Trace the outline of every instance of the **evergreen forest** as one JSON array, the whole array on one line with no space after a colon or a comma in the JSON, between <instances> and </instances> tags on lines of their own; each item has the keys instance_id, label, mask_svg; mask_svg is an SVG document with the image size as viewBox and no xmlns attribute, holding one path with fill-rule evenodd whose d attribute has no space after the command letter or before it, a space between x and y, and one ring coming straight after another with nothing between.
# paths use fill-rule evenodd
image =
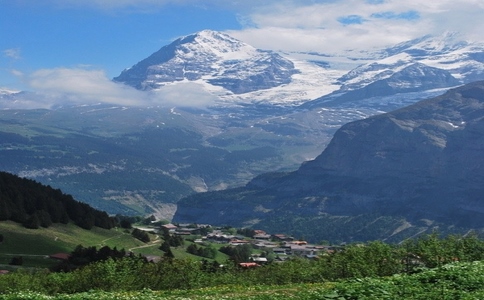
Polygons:
<instances>
[{"instance_id":1,"label":"evergreen forest","mask_svg":"<svg viewBox=\"0 0 484 300\"><path fill-rule=\"evenodd\" d=\"M95 226L107 229L113 228L117 224L116 219L111 217L105 212L97 210L87 204L77 201L70 195L64 194L61 190L52 188L41 184L33 180L18 177L18 176L4 172L0 172L0 221L10 220L24 225L25 227L35 229L41 227L47 228L54 223L61 223L66 224L71 221L80 227L86 229L90 229Z\"/></svg>"}]
</instances>

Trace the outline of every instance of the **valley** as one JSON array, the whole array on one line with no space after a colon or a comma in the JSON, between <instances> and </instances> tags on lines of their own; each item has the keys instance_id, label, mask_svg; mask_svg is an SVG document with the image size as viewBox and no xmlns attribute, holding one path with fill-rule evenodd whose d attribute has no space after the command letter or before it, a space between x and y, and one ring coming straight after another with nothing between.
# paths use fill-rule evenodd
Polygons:
<instances>
[{"instance_id":1,"label":"valley","mask_svg":"<svg viewBox=\"0 0 484 300\"><path fill-rule=\"evenodd\" d=\"M397 299L427 300L484 299L484 39L482 34L484 1L343 1L95 0L0 1L0 249L0 300L211 299L269 300L276 299L320 300Z\"/></svg>"},{"instance_id":2,"label":"valley","mask_svg":"<svg viewBox=\"0 0 484 300\"><path fill-rule=\"evenodd\" d=\"M258 49L220 32L205 30L176 40L123 72L112 81L134 96L130 89L138 89L140 99L130 99L130 105L107 103L59 103L34 93L6 91L0 92L0 156L3 170L59 188L79 200L112 214L139 215L155 215L161 219L197 222L212 214L201 213L187 199L211 199L194 201L205 210L222 214L230 207L235 211L217 219L220 224L264 225L268 228L280 228L288 219L299 232L312 221L305 215L324 211L315 207L327 207L327 200L301 200L299 194L294 197L296 207L305 207L303 215L290 212L279 212L276 219L267 217L271 214L252 215L250 205L229 200L232 189L249 188L251 197L260 197L250 189L263 186L269 172L297 173L300 166L320 156L340 128L346 124L390 112L442 94L449 89L482 77L484 68L479 55L484 49L480 43L461 42L458 35L447 33L440 36L427 36L383 49L351 56L316 53L280 53ZM337 196L341 185L333 174L327 178L318 174L311 174L286 187L297 185L296 190L315 184L328 189ZM413 229L401 238L433 227L420 226L411 220L390 218L380 225L393 224L383 236L390 237L407 223ZM263 192L264 201L282 201L277 190L270 188ZM348 215L343 207L338 217L363 220L372 223L372 217ZM224 209L220 210L210 203L221 197ZM42 105L51 102L48 108L31 108L35 101ZM261 211L273 211L271 205L260 203ZM360 239L383 237L363 234L352 238ZM335 183L337 187L319 183L318 180ZM239 220L242 215L248 215L244 221ZM294 196L292 191L282 197ZM21 108L28 103L31 109ZM346 238L335 236L338 241Z\"/></svg>"}]
</instances>

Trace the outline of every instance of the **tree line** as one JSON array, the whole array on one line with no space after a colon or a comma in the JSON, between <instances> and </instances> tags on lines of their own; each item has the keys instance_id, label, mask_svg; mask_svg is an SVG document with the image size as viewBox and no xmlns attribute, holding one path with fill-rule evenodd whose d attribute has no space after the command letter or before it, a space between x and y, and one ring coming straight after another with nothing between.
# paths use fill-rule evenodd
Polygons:
<instances>
[{"instance_id":1,"label":"tree line","mask_svg":"<svg viewBox=\"0 0 484 300\"><path fill-rule=\"evenodd\" d=\"M93 208L87 204L77 201L70 195L64 194L58 189L43 185L33 180L22 178L12 174L4 172L0 172L0 221L10 220L24 225L25 227L34 229L42 227L46 228L55 223L59 223L66 224L71 221L80 227L86 229L90 229L95 226L107 229L114 228L117 224L116 219L110 216L105 212Z\"/></svg>"}]
</instances>

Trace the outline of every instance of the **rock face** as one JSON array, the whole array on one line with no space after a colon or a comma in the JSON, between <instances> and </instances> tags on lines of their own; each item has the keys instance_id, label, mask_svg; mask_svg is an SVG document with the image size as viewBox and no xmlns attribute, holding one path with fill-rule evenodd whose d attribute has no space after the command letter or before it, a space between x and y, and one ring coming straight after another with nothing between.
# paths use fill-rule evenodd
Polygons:
<instances>
[{"instance_id":1,"label":"rock face","mask_svg":"<svg viewBox=\"0 0 484 300\"><path fill-rule=\"evenodd\" d=\"M394 95L400 93L408 93L424 91L434 89L450 87L459 85L459 81L455 78L452 75L449 71L427 66L421 63L413 63L396 72L387 78L375 81L362 88L350 91L337 98L336 102L339 104L346 101L355 101L368 98Z\"/></svg>"},{"instance_id":2,"label":"rock face","mask_svg":"<svg viewBox=\"0 0 484 300\"><path fill-rule=\"evenodd\" d=\"M313 161L305 164L294 175L295 179L301 181L311 181L313 185L306 183L306 189L311 195L340 194L344 185L344 196L341 201L335 201L326 209L330 212L347 213L353 214L372 211L376 209L382 213L397 214L404 214L409 217L426 218L483 226L484 220L473 216L481 215L484 211L484 204L481 200L484 190L480 183L484 178L484 160L480 154L484 141L484 82L479 82L452 90L440 97L424 101L403 109L345 125L337 132L325 151ZM339 178L340 185L328 185L319 183L314 179L331 175L333 181Z\"/></svg>"},{"instance_id":3,"label":"rock face","mask_svg":"<svg viewBox=\"0 0 484 300\"><path fill-rule=\"evenodd\" d=\"M336 216L352 219L359 216L374 216L368 219L368 224L384 217L390 217L397 221L393 226L403 226L403 221L410 228L422 220L462 228L484 228L484 185L484 157L481 152L484 147L484 82L480 81L453 89L439 97L423 101L402 109L344 125L336 133L327 148L315 160L304 163L297 171L285 174L265 174L254 179L245 188L217 193L195 195L180 202L174 220L180 222L206 222L210 219L225 224L248 225L252 224L269 229L282 216L297 218L317 218L323 232L330 220ZM347 232L348 237L362 228L354 229L354 222L348 221L339 229ZM381 235L374 233L370 238L387 238L396 232L396 227Z\"/></svg>"},{"instance_id":4,"label":"rock face","mask_svg":"<svg viewBox=\"0 0 484 300\"><path fill-rule=\"evenodd\" d=\"M166 46L132 67L123 71L115 80L142 90L156 89L167 83L181 81L192 81L203 80L212 85L222 87L236 94L271 88L291 82L291 75L298 73L294 66L293 62L272 51L262 51L222 33L208 30L204 30L195 34L181 38Z\"/></svg>"}]
</instances>

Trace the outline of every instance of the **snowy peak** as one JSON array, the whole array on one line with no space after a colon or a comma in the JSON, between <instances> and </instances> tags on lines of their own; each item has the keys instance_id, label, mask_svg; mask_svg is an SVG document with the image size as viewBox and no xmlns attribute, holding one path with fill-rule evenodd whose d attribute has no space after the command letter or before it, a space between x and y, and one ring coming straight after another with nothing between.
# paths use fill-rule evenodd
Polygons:
<instances>
[{"instance_id":1,"label":"snowy peak","mask_svg":"<svg viewBox=\"0 0 484 300\"><path fill-rule=\"evenodd\" d=\"M374 82L386 79L391 77L412 65L418 64L448 72L462 83L484 79L484 60L482 59L484 51L484 45L473 43L463 40L460 34L453 32L448 32L438 36L432 36L428 35L421 38L400 44L382 51L383 58L370 63L364 64L352 70L337 80L341 85L340 92L354 90L362 88Z\"/></svg>"},{"instance_id":2,"label":"snowy peak","mask_svg":"<svg viewBox=\"0 0 484 300\"><path fill-rule=\"evenodd\" d=\"M464 38L460 33L456 32L447 32L439 36L428 36L418 43L408 49L420 49L424 51L428 54L442 54L461 49L470 44L462 38Z\"/></svg>"},{"instance_id":3,"label":"snowy peak","mask_svg":"<svg viewBox=\"0 0 484 300\"><path fill-rule=\"evenodd\" d=\"M167 84L183 81L196 81L201 84L220 87L234 94L238 94L267 89L291 82L291 75L298 73L294 66L293 62L274 52L259 50L228 35L215 31L205 30L195 34L183 37L164 47L136 65L122 72L115 80L135 87L142 90L151 90L160 88Z\"/></svg>"},{"instance_id":4,"label":"snowy peak","mask_svg":"<svg viewBox=\"0 0 484 300\"><path fill-rule=\"evenodd\" d=\"M441 35L436 36L434 35L428 35L412 40L398 44L383 51L383 56L392 56L403 52L413 56L420 56L436 54L440 55L464 48L469 45L469 44L459 32L446 32Z\"/></svg>"},{"instance_id":5,"label":"snowy peak","mask_svg":"<svg viewBox=\"0 0 484 300\"><path fill-rule=\"evenodd\" d=\"M178 43L179 46L176 52L177 56L188 58L191 58L197 56L210 56L214 58L218 58L223 60L240 59L246 59L258 53L257 49L230 36L220 32L209 30L204 30L200 32L181 38L173 43Z\"/></svg>"}]
</instances>

